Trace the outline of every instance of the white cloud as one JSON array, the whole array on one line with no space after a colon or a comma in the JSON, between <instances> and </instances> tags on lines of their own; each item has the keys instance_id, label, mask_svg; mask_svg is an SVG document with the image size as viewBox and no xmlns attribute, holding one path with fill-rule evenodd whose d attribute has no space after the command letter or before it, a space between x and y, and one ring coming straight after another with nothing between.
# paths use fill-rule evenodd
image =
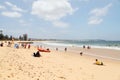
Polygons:
<instances>
[{"instance_id":1,"label":"white cloud","mask_svg":"<svg viewBox=\"0 0 120 80\"><path fill-rule=\"evenodd\" d=\"M72 9L70 2L69 4L68 0L37 0L36 2L35 0L32 6L32 12L30 12L34 15L36 15L40 17L41 18L45 19L46 20L51 20L49 21L54 20L58 20L67 15L68 14L72 14L74 12L73 7Z\"/></svg>"},{"instance_id":2,"label":"white cloud","mask_svg":"<svg viewBox=\"0 0 120 80\"><path fill-rule=\"evenodd\" d=\"M65 28L69 26L70 25L64 22L59 21L55 21L54 20L53 25L57 27L61 27Z\"/></svg>"},{"instance_id":3,"label":"white cloud","mask_svg":"<svg viewBox=\"0 0 120 80\"><path fill-rule=\"evenodd\" d=\"M53 21L57 21L55 20L59 21L58 20L60 21L60 19L68 15L71 15L74 11L71 5L68 0L36 0L38 1L34 1L32 5L32 10L31 14L38 16L42 19L53 22L53 23L53 24L57 25L56 22Z\"/></svg>"},{"instance_id":4,"label":"white cloud","mask_svg":"<svg viewBox=\"0 0 120 80\"><path fill-rule=\"evenodd\" d=\"M87 2L91 0L80 0L78 1L82 1Z\"/></svg>"},{"instance_id":5,"label":"white cloud","mask_svg":"<svg viewBox=\"0 0 120 80\"><path fill-rule=\"evenodd\" d=\"M22 26L26 26L31 25L29 23L24 20L19 20L19 22Z\"/></svg>"},{"instance_id":6,"label":"white cloud","mask_svg":"<svg viewBox=\"0 0 120 80\"><path fill-rule=\"evenodd\" d=\"M104 20L102 19L96 18L93 18L89 19L88 25L89 24L99 24Z\"/></svg>"},{"instance_id":7,"label":"white cloud","mask_svg":"<svg viewBox=\"0 0 120 80\"><path fill-rule=\"evenodd\" d=\"M102 8L98 8L94 9L91 11L90 10L90 15L92 16L90 16L88 24L99 24L103 21L102 17L105 16L106 16L106 13L107 15L109 8L113 5L111 3L106 6Z\"/></svg>"},{"instance_id":8,"label":"white cloud","mask_svg":"<svg viewBox=\"0 0 120 80\"><path fill-rule=\"evenodd\" d=\"M94 15L97 16L105 16L107 13L109 9L112 5L111 3L109 4L103 8L98 8L94 9L89 13Z\"/></svg>"},{"instance_id":9,"label":"white cloud","mask_svg":"<svg viewBox=\"0 0 120 80\"><path fill-rule=\"evenodd\" d=\"M10 2L5 2L5 6L6 10L1 12L2 15L5 16L13 18L20 18L22 16L22 12L24 12L26 11L18 7Z\"/></svg>"},{"instance_id":10,"label":"white cloud","mask_svg":"<svg viewBox=\"0 0 120 80\"><path fill-rule=\"evenodd\" d=\"M5 4L11 7L14 6L13 4L9 2L5 2Z\"/></svg>"},{"instance_id":11,"label":"white cloud","mask_svg":"<svg viewBox=\"0 0 120 80\"><path fill-rule=\"evenodd\" d=\"M4 16L10 17L13 18L18 18L22 16L20 13L16 12L5 11L5 12L0 13Z\"/></svg>"},{"instance_id":12,"label":"white cloud","mask_svg":"<svg viewBox=\"0 0 120 80\"><path fill-rule=\"evenodd\" d=\"M25 12L26 11L22 9L13 4L9 2L5 2L5 4L9 6L9 8L10 6L13 11Z\"/></svg>"},{"instance_id":13,"label":"white cloud","mask_svg":"<svg viewBox=\"0 0 120 80\"><path fill-rule=\"evenodd\" d=\"M6 9L5 6L0 5L0 9Z\"/></svg>"},{"instance_id":14,"label":"white cloud","mask_svg":"<svg viewBox=\"0 0 120 80\"><path fill-rule=\"evenodd\" d=\"M36 0L23 0L23 2L27 2L27 3L35 1Z\"/></svg>"}]
</instances>

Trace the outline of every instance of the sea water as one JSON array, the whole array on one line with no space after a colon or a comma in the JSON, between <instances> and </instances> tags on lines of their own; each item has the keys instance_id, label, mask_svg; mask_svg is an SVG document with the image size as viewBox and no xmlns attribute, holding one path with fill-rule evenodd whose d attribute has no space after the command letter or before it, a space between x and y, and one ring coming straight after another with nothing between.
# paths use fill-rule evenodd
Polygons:
<instances>
[{"instance_id":1,"label":"sea water","mask_svg":"<svg viewBox=\"0 0 120 80\"><path fill-rule=\"evenodd\" d=\"M120 41L114 41L100 40L52 40L52 41L38 42L33 44L44 45L42 44L49 46L61 46L65 47L70 46L83 47L85 44L85 46L89 46L93 48L102 48L111 49L120 50Z\"/></svg>"}]
</instances>

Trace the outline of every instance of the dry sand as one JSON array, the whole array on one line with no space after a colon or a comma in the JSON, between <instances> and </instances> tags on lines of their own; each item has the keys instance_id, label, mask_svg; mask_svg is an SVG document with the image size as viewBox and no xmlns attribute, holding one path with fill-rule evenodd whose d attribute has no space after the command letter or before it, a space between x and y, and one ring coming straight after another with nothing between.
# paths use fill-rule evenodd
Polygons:
<instances>
[{"instance_id":1,"label":"dry sand","mask_svg":"<svg viewBox=\"0 0 120 80\"><path fill-rule=\"evenodd\" d=\"M83 56L71 54L74 52L69 53L71 52L57 51L53 50L49 53L47 53L41 52L42 57L34 57L32 56L33 52L35 52L38 50L34 47L29 48L31 49L24 49L22 48L16 49L12 47L8 47L4 46L5 47L0 47L0 80L120 80L120 61L111 60L107 59L100 59L104 62L104 66L101 66L93 64L95 60L95 57L88 56L83 54ZM105 51L115 53L117 53L113 50L107 50L91 49L91 51L89 50L88 49L85 53L93 52L97 53L102 53Z\"/></svg>"}]
</instances>

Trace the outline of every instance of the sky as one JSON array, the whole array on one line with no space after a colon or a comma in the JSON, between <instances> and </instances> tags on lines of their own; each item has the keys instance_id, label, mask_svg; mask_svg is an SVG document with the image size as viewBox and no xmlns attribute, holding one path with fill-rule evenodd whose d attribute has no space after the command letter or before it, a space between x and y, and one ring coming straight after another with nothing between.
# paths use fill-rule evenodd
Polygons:
<instances>
[{"instance_id":1,"label":"sky","mask_svg":"<svg viewBox=\"0 0 120 80\"><path fill-rule=\"evenodd\" d=\"M50 39L72 39L76 40L87 39L95 39L114 40L120 40L120 0L0 0L0 30L3 30L3 33L9 35L16 36L14 37L19 37L20 35L27 34L29 38Z\"/></svg>"}]
</instances>

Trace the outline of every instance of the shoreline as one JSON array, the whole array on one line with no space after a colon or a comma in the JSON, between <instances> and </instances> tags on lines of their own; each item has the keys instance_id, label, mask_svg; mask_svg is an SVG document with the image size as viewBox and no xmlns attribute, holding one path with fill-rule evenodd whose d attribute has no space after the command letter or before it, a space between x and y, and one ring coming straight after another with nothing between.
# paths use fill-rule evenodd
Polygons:
<instances>
[{"instance_id":1,"label":"shoreline","mask_svg":"<svg viewBox=\"0 0 120 80\"><path fill-rule=\"evenodd\" d=\"M72 46L66 46L52 45L44 44L44 41L43 41L39 43L43 43L39 45L42 45L44 47L49 47L53 50L55 50L55 48L59 48L59 52L60 51L64 52L64 48L67 47L68 48L68 52L70 52L74 54L78 54L78 56L80 52L83 52L83 54L93 57L99 58L103 58L108 59L120 61L120 53L119 55L120 51L120 50L110 49L106 48L108 49L104 48L95 48L91 46L91 49L83 49L82 47Z\"/></svg>"},{"instance_id":2,"label":"shoreline","mask_svg":"<svg viewBox=\"0 0 120 80\"><path fill-rule=\"evenodd\" d=\"M105 49L109 49L116 50L120 50L120 46L112 45L114 46L110 45L112 46L108 45L103 45L105 46L101 45L97 45L87 44L79 44L81 45L70 43L65 44L67 43L62 43L60 42L59 44L59 41L36 41L34 42L39 42L37 43L42 42L43 44L54 46L65 46L74 47L78 47L82 48L83 46L83 45L87 47L88 46L92 46L92 48L96 48ZM46 43L44 43L44 42L45 42Z\"/></svg>"}]
</instances>

